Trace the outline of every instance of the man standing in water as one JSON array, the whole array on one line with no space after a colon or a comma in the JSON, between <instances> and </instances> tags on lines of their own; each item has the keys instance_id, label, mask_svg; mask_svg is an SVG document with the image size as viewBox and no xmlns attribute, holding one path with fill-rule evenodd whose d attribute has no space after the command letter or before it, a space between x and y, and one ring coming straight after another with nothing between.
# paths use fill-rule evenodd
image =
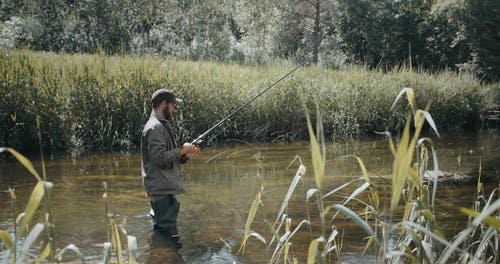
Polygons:
<instances>
[{"instance_id":1,"label":"man standing in water","mask_svg":"<svg viewBox=\"0 0 500 264\"><path fill-rule=\"evenodd\" d=\"M176 195L186 192L181 174L181 164L185 162L199 153L199 149L190 143L186 143L181 147L179 147L172 127L169 123L173 118L176 103L183 101L175 97L172 91L164 89L159 89L154 92L151 98L151 102L153 110L142 132L141 140L142 178L144 187L154 213L153 219L154 225L154 230L164 233L170 236L178 236L177 221L180 204L176 199Z\"/></svg>"}]
</instances>

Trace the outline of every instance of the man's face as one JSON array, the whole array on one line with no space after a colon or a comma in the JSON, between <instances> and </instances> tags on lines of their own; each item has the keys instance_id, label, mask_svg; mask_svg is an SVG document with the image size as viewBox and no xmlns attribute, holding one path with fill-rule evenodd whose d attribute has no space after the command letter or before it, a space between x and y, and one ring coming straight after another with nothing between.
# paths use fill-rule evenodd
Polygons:
<instances>
[{"instance_id":1,"label":"man's face","mask_svg":"<svg viewBox=\"0 0 500 264\"><path fill-rule=\"evenodd\" d=\"M175 110L175 103L171 102L167 102L164 108L163 109L163 114L166 120L172 120Z\"/></svg>"}]
</instances>

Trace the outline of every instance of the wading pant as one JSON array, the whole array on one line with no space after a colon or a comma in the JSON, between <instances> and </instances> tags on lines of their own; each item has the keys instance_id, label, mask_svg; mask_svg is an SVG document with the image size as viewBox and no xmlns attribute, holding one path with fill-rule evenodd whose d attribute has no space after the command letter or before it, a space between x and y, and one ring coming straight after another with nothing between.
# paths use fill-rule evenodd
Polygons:
<instances>
[{"instance_id":1,"label":"wading pant","mask_svg":"<svg viewBox=\"0 0 500 264\"><path fill-rule=\"evenodd\" d=\"M154 216L153 220L154 226L154 230L163 231L167 231L172 228L176 228L176 226L180 204L172 193L166 196L157 200L151 201L151 206L154 212Z\"/></svg>"}]
</instances>

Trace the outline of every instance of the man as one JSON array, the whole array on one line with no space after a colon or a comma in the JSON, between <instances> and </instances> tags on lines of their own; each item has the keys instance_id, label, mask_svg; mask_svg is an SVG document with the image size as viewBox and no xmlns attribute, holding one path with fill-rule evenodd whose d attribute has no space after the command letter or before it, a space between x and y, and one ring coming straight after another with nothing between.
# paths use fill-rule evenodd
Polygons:
<instances>
[{"instance_id":1,"label":"man","mask_svg":"<svg viewBox=\"0 0 500 264\"><path fill-rule=\"evenodd\" d=\"M181 163L185 163L189 159L195 156L199 153L199 148L189 143L185 143L182 147L178 146L173 129L169 123L173 118L176 103L182 101L174 96L172 91L164 89L159 89L154 92L151 98L151 102L153 109L149 119L145 125L143 130L141 139L142 177L144 187L154 213L153 219L154 225L154 230L164 232L170 236L177 236L177 219L180 205L175 196L186 191L181 174Z\"/></svg>"}]
</instances>

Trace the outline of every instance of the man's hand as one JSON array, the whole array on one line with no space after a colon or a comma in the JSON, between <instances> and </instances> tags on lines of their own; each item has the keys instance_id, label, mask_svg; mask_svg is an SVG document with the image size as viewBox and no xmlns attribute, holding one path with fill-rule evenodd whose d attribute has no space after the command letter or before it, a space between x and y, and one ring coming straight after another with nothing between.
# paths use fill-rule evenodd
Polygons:
<instances>
[{"instance_id":1,"label":"man's hand","mask_svg":"<svg viewBox=\"0 0 500 264\"><path fill-rule=\"evenodd\" d=\"M181 149L181 156L186 155L186 157L191 158L197 156L200 150L199 148L190 143L186 142L187 143L184 143Z\"/></svg>"},{"instance_id":2,"label":"man's hand","mask_svg":"<svg viewBox=\"0 0 500 264\"><path fill-rule=\"evenodd\" d=\"M190 152L189 152L185 155L189 158L192 158L198 155L200 151L200 148L199 148L195 146L194 145Z\"/></svg>"}]
</instances>

